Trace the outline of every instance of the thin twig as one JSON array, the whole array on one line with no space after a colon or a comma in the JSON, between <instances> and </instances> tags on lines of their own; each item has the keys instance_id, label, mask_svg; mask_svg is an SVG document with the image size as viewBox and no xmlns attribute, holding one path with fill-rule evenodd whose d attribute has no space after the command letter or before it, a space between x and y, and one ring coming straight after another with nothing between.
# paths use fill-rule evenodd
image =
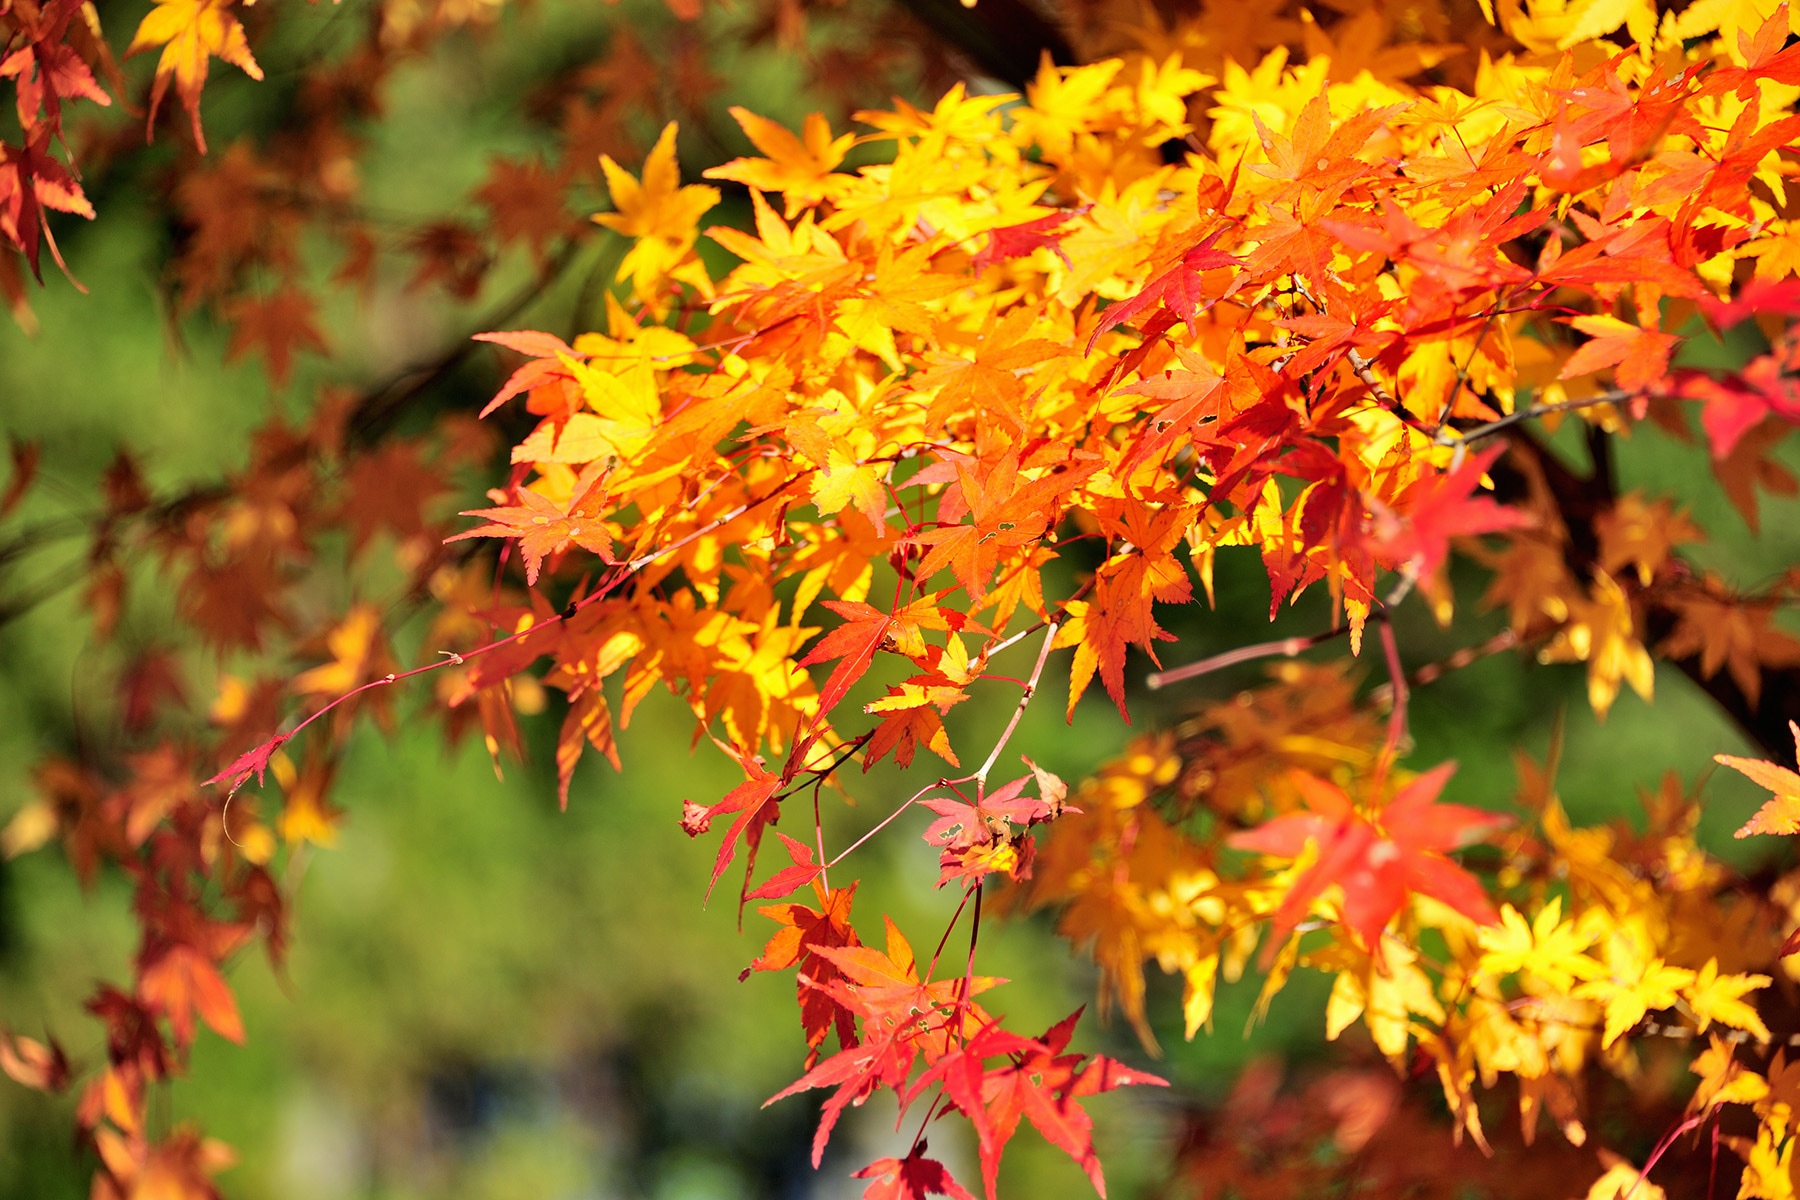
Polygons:
<instances>
[{"instance_id":1,"label":"thin twig","mask_svg":"<svg viewBox=\"0 0 1800 1200\"><path fill-rule=\"evenodd\" d=\"M461 652L460 657L443 658L406 671L386 674L338 696L302 720L288 733L279 735L263 747L271 750L293 739L315 721L366 692L483 656L550 626L562 623L613 592L628 579L655 561L720 528L747 512L783 495L792 479L759 499L743 503L678 540L620 566L599 584L594 592L570 604L560 612L507 636L473 649ZM248 777L247 773L230 788L233 795Z\"/></svg>"},{"instance_id":2,"label":"thin twig","mask_svg":"<svg viewBox=\"0 0 1800 1200\"><path fill-rule=\"evenodd\" d=\"M1377 769L1377 775L1383 775L1394 760L1407 733L1407 708L1409 693L1405 671L1401 661L1391 621L1385 618L1380 621L1380 636L1391 682L1392 700L1387 735Z\"/></svg>"},{"instance_id":3,"label":"thin twig","mask_svg":"<svg viewBox=\"0 0 1800 1200\"><path fill-rule=\"evenodd\" d=\"M1348 627L1342 627L1309 636L1298 636L1242 647L1215 655L1194 663L1150 674L1145 685L1154 690L1176 683L1203 676L1242 663L1275 656L1294 657L1311 648L1344 635Z\"/></svg>"},{"instance_id":4,"label":"thin twig","mask_svg":"<svg viewBox=\"0 0 1800 1200\"><path fill-rule=\"evenodd\" d=\"M824 865L824 869L837 865L890 824L926 794L938 787L948 786L948 780L939 779L914 793L911 797L876 825Z\"/></svg>"},{"instance_id":5,"label":"thin twig","mask_svg":"<svg viewBox=\"0 0 1800 1200\"><path fill-rule=\"evenodd\" d=\"M1567 411L1618 403L1635 394L1618 388L1590 397L1521 409L1495 420L1464 431L1446 430L1439 432L1434 439L1437 444L1447 446L1462 446L1498 433L1511 426L1530 419Z\"/></svg>"},{"instance_id":6,"label":"thin twig","mask_svg":"<svg viewBox=\"0 0 1800 1200\"><path fill-rule=\"evenodd\" d=\"M1016 728L1035 693L1058 628L1057 622L1052 621L1047 624L1045 636L1031 674L1025 684L1020 698L1006 727L979 770L972 775L957 781L961 782L973 779L977 784L977 798L984 796L988 776Z\"/></svg>"}]
</instances>

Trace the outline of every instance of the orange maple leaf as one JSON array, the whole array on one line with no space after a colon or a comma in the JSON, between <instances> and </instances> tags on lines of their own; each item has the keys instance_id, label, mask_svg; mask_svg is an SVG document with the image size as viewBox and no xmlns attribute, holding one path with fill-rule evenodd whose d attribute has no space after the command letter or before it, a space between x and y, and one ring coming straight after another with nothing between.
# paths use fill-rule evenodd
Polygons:
<instances>
[{"instance_id":1,"label":"orange maple leaf","mask_svg":"<svg viewBox=\"0 0 1800 1200\"><path fill-rule=\"evenodd\" d=\"M234 328L226 354L227 362L234 361L253 347L261 347L271 383L278 389L286 382L295 353L302 349L324 354L329 348L316 324L316 306L309 295L292 286L285 286L265 297L245 295L234 299L225 306L225 315Z\"/></svg>"},{"instance_id":2,"label":"orange maple leaf","mask_svg":"<svg viewBox=\"0 0 1800 1200\"><path fill-rule=\"evenodd\" d=\"M1578 347L1563 366L1558 378L1567 379L1612 367L1619 386L1629 391L1648 391L1667 375L1671 351L1683 340L1677 336L1639 327L1611 315L1575 316L1569 323L1592 339Z\"/></svg>"},{"instance_id":3,"label":"orange maple leaf","mask_svg":"<svg viewBox=\"0 0 1800 1200\"><path fill-rule=\"evenodd\" d=\"M704 172L705 177L735 181L763 191L780 193L786 198L785 217L791 221L801 210L842 196L855 182L855 177L835 170L855 142L855 134L847 133L833 139L826 118L817 112L807 115L799 138L781 125L735 105L729 110L751 141L767 158L739 158Z\"/></svg>"},{"instance_id":4,"label":"orange maple leaf","mask_svg":"<svg viewBox=\"0 0 1800 1200\"><path fill-rule=\"evenodd\" d=\"M1756 834L1800 834L1800 774L1769 762L1726 755L1715 755L1715 761L1738 771L1774 794L1734 836L1743 838ZM1795 738L1797 757L1800 757L1800 723L1790 721L1790 728Z\"/></svg>"},{"instance_id":5,"label":"orange maple leaf","mask_svg":"<svg viewBox=\"0 0 1800 1200\"><path fill-rule=\"evenodd\" d=\"M608 562L612 562L612 537L589 500L596 495L604 465L598 463L584 470L565 506L526 487L515 491L519 504L467 511L461 515L486 518L489 523L445 539L451 541L482 536L517 538L525 560L528 584L536 584L545 559L576 544Z\"/></svg>"}]
</instances>

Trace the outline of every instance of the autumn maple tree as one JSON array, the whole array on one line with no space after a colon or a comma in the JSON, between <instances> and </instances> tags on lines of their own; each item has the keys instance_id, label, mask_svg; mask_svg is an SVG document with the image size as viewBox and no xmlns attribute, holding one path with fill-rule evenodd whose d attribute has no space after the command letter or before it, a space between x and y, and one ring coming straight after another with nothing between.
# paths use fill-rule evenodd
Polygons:
<instances>
[{"instance_id":1,"label":"autumn maple tree","mask_svg":"<svg viewBox=\"0 0 1800 1200\"><path fill-rule=\"evenodd\" d=\"M127 743L37 766L38 793L4 831L11 855L60 840L77 873L123 872L143 934L130 977L95 989L104 1056L74 1065L54 1042L8 1034L0 1067L30 1087L74 1087L98 1197L212 1196L228 1152L194 1127L156 1128L147 1109L201 1032L243 1038L227 967L255 941L279 958L291 896L273 868L338 828L331 781L357 722L430 721L516 754L523 697L561 693L554 757L563 801L590 750L628 774L614 735L658 687L691 708L693 743L734 763L742 782L669 812L711 860L710 885L769 939L748 969L791 980L806 1045L785 1096L821 1091L815 1166L846 1109L891 1092L912 1148L862 1169L870 1197L995 1196L1006 1146L1028 1124L1106 1190L1088 1100L1165 1079L1076 1046L1078 1012L1041 1033L1015 1030L978 954L997 909L1043 909L1100 974L1100 997L1153 1047L1146 965L1180 977L1186 1036L1210 1027L1218 984L1258 971L1265 1011L1299 969L1330 976L1326 1039L1361 1025L1394 1074L1314 1105L1314 1128L1393 1188L1449 1186L1382 1138L1532 1146L1545 1195L1656 1196L1711 1176L1742 1196L1794 1196L1797 884L1778 867L1740 877L1695 841L1705 790L1666 779L1632 823L1574 826L1547 764L1521 755L1516 803L1498 812L1459 803L1456 764L1410 758L1409 703L1449 671L1500 652L1582 665L1593 711L1652 692L1658 659L1689 680L1766 753L1718 760L1773 793L1739 837L1800 832L1800 643L1787 621L1800 570L1727 580L1682 550L1707 537L1678 496L1620 490L1611 459L1622 437L1697 440L1746 525L1797 484L1784 459L1800 414L1800 250L1789 192L1800 156L1800 12L1762 0L1519 0L1066 6L1051 26L990 0L962 19L921 3L908 18L937 28L933 96L783 125L738 104L728 110L754 153L684 171L673 118L631 143L646 64L622 32L609 59L564 82L561 161L499 161L475 196L488 222L433 221L386 246L357 203L342 144L402 52L427 52L475 10L377 5L367 40L304 81L303 115L271 146L205 146L200 111L213 59L260 78L247 5L157 0L120 54L159 52L143 109L155 137L188 141L171 194L188 231L169 268L182 307L210 306L277 382L330 347L294 231L323 223L348 247L338 282L365 281L383 256L408 255L416 286L473 296L498 245L525 246L543 289L584 238L615 245L591 329L528 329L504 311L427 371L369 391L329 387L301 425L270 420L238 476L176 496L155 494L127 454L105 478L81 595L103 640L130 601L130 562L147 554L174 583L190 637L224 654L205 722L161 719L181 685L169 657L132 662ZM11 0L0 12L20 131L0 148L0 277L21 319L65 215L100 219L82 192L72 113L131 97L92 5ZM1259 659L1277 660L1260 686L1137 739L1085 781L1063 781L1010 746L1028 705L1092 720L1091 690L1127 717L1132 685L1180 685ZM1273 611L1320 596L1315 630L1195 659L1170 614L1212 602L1222 556L1260 555ZM859 850L872 838L924 838L957 905L948 929L913 930L855 906ZM1190 1137L1179 1163L1202 1187L1314 1195L1326 1167L1277 1144L1292 1123ZM347 561L391 544L403 583L321 618L294 603L323 545L342 531ZM916 782L852 844L831 845L820 812L888 759ZM435 383L473 354L503 367L483 402L407 425ZM1424 663L1396 631L1407 606L1424 608L1462 648ZM958 1179L927 1145L938 1121L966 1123L981 1179ZM1628 1162L1605 1143L1623 1111L1658 1125L1655 1149ZM765 32L797 47L812 13L771 3ZM389 647L399 610L431 614L415 655ZM1010 714L992 741L974 741L958 718L981 707ZM1703 367L1689 349L1722 340L1744 351L1728 366ZM569 220L572 187L604 193L591 225ZM438 501L474 476L483 486L448 523ZM9 508L29 486L35 451L18 444ZM1471 633L1472 607L1504 614L1500 632ZM158 123L170 89L186 123Z\"/></svg>"}]
</instances>

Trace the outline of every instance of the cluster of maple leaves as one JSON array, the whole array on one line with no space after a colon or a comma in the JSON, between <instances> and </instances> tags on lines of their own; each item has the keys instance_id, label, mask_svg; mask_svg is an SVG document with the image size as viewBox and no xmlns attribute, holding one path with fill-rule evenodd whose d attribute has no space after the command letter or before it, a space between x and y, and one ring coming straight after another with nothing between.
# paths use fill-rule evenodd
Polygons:
<instances>
[{"instance_id":1,"label":"cluster of maple leaves","mask_svg":"<svg viewBox=\"0 0 1800 1200\"><path fill-rule=\"evenodd\" d=\"M1631 1082L1676 1029L1700 1088L1651 1162L1603 1161L1594 1197L1639 1186L1676 1137L1733 1111L1745 1196L1792 1197L1791 1011L1778 998L1795 884L1751 890L1694 843L1699 801L1672 779L1645 802L1646 828L1572 828L1545 767L1523 759L1517 814L1457 806L1453 765L1405 768L1407 694L1443 669L1408 674L1388 614L1415 594L1449 623L1452 555L1483 565L1507 632L1466 656L1515 647L1586 667L1590 704L1603 715L1626 686L1649 699L1656 656L1683 669L1772 753L1800 703L1800 643L1776 622L1800 588L1794 571L1753 591L1691 566L1677 548L1705 535L1668 497L1617 492L1607 441L1633 429L1704 438L1720 485L1754 529L1761 493L1797 490L1776 451L1800 420L1800 253L1787 199L1800 132L1800 20L1785 5L1518 0L1474 13L1457 47L1443 8L1358 6L1331 22L1273 5L1133 21L1085 66L1044 64L1019 97L949 88L935 105L859 112L860 135L811 116L797 134L742 108L731 113L758 152L706 172L747 192L753 228L704 225L722 188L682 180L671 121L636 172L597 152L611 208L594 219L627 243L602 333L486 332L513 370L481 415L527 413L505 481L453 531L430 519L449 472L482 462L486 437L465 417L423 441L368 441L384 397L327 403L307 430L267 429L245 473L214 493L156 502L124 458L110 475L88 596L103 635L124 602L123 547L149 546L181 581L188 622L216 646L254 651L295 627L321 532L349 523L351 558L388 534L406 571L405 600L436 612L419 667L399 669L372 604L344 613L253 682L222 681L208 739L159 743L108 774L58 759L4 839L14 854L61 836L79 872L112 862L134 879L144 935L132 988L95 993L109 1048L77 1111L102 1160L98 1195L211 1195L224 1150L187 1127L157 1138L145 1124L147 1090L179 1068L198 1026L242 1036L222 965L256 935L279 956L285 898L268 867L333 836L328 788L357 703L381 704L404 676L432 673L452 735L478 722L496 756L548 687L567 701L555 751L563 801L588 748L620 764L613 733L657 685L676 693L744 782L678 814L688 836L717 837L712 886L742 857L739 895L779 926L751 970L792 972L808 1059L790 1093L828 1088L814 1162L843 1112L883 1089L922 1117L910 1153L865 1168L873 1198L970 1194L925 1148L929 1122L956 1113L972 1124L986 1193L1023 1118L1103 1185L1084 1098L1156 1077L1068 1052L1076 1017L1027 1038L975 1001L997 982L974 970L984 896L1049 906L1147 1042L1146 962L1182 976L1187 1036L1210 1024L1217 985L1259 965L1265 1008L1299 966L1333 975L1327 1037L1358 1024L1402 1073L1436 1078L1457 1132L1486 1145L1480 1095L1507 1082L1528 1144L1544 1112L1574 1147L1590 1141L1582 1094L1597 1072ZM1242 547L1265 564L1273 609L1314 588L1330 595L1331 628L1225 656L1233 663L1374 636L1389 673L1382 696L1359 696L1341 668L1284 664L1271 684L1132 748L1077 788L1004 751L1058 651L1069 650L1067 716L1095 680L1123 713L1131 651L1161 667L1159 607L1210 598L1217 552ZM824 787L886 759L933 776L877 826L917 827L963 902L928 962L888 919L880 951L860 939L846 862L868 839L831 852L816 813ZM186 183L199 231L182 283L197 298L225 297L307 207L236 147ZM162 0L133 45L165 45L150 106L171 79L195 120L208 54L255 67L231 7ZM495 232L548 255L570 169L535 166L490 181ZM71 36L76 9L26 37L42 125L67 97L106 100ZM8 151L10 238L35 269L43 205L79 211L66 166ZM306 299L279 289L249 326L278 378L312 328ZM1800 776L1766 761L1724 758L1777 795L1743 834L1800 832ZM61 1087L71 1072L55 1043L8 1037L0 1067L33 1086ZM1706 330L1760 343L1732 373L1679 366L1683 343ZM967 746L952 711L999 696L1013 717L994 744ZM181 691L168 662L134 666L145 728ZM1593 455L1584 476L1543 435L1575 422ZM437 261L454 291L465 256L447 232ZM265 825L254 794L272 773L284 807ZM940 971L942 946L967 921L969 957ZM782 817L777 868L758 872L759 852ZM719 271L698 250L704 236L738 261ZM305 716L270 738L289 699ZM1222 664L1161 669L1164 684Z\"/></svg>"}]
</instances>

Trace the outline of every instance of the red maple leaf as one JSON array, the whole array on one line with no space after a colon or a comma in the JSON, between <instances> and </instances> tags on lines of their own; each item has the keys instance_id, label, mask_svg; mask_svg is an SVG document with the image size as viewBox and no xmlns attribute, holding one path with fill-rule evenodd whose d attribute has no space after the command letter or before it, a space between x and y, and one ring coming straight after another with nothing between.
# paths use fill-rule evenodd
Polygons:
<instances>
[{"instance_id":1,"label":"red maple leaf","mask_svg":"<svg viewBox=\"0 0 1800 1200\"><path fill-rule=\"evenodd\" d=\"M574 378L562 359L584 359L574 349L554 335L533 331L487 332L474 335L474 340L484 341L503 346L532 359L515 370L497 394L481 411L479 416L484 418L514 396L555 380Z\"/></svg>"},{"instance_id":2,"label":"red maple leaf","mask_svg":"<svg viewBox=\"0 0 1800 1200\"><path fill-rule=\"evenodd\" d=\"M806 886L818 877L823 867L814 861L813 847L778 832L778 837L789 854L793 865L781 869L760 887L746 894L745 900L770 899L781 899Z\"/></svg>"},{"instance_id":3,"label":"red maple leaf","mask_svg":"<svg viewBox=\"0 0 1800 1200\"><path fill-rule=\"evenodd\" d=\"M901 1093L918 1054L917 1026L924 1013L916 1013L901 1024L881 1030L879 1036L846 1049L817 1065L801 1078L765 1101L763 1107L803 1091L825 1087L838 1089L824 1103L812 1146L812 1164L818 1168L831 1132L846 1107L861 1103L883 1086Z\"/></svg>"},{"instance_id":4,"label":"red maple leaf","mask_svg":"<svg viewBox=\"0 0 1800 1200\"><path fill-rule=\"evenodd\" d=\"M1503 506L1491 497L1476 492L1484 475L1506 448L1499 445L1469 457L1452 472L1424 476L1409 488L1393 510L1378 520L1374 548L1388 563L1413 563L1420 578L1430 577L1448 554L1450 539L1525 527L1534 522L1530 514Z\"/></svg>"},{"instance_id":5,"label":"red maple leaf","mask_svg":"<svg viewBox=\"0 0 1800 1200\"><path fill-rule=\"evenodd\" d=\"M272 756L291 737L291 733L279 735L238 756L231 764L217 774L204 781L204 786L212 786L228 781L231 792L235 792L254 774L261 787Z\"/></svg>"},{"instance_id":6,"label":"red maple leaf","mask_svg":"<svg viewBox=\"0 0 1800 1200\"><path fill-rule=\"evenodd\" d=\"M1205 271L1243 265L1241 259L1214 248L1227 229L1221 227L1186 252L1176 264L1149 281L1135 297L1111 306L1105 311L1090 337L1086 352L1091 354L1095 343L1103 333L1161 305L1191 326L1198 315L1236 292L1245 277L1237 276L1218 294L1208 296L1203 276Z\"/></svg>"},{"instance_id":7,"label":"red maple leaf","mask_svg":"<svg viewBox=\"0 0 1800 1200\"><path fill-rule=\"evenodd\" d=\"M1061 210L1027 222L987 230L988 243L971 258L970 269L978 276L994 263L1024 256L1042 248L1052 249L1069 265L1070 260L1059 244L1067 234L1063 227L1092 208L1091 203L1074 209Z\"/></svg>"},{"instance_id":8,"label":"red maple leaf","mask_svg":"<svg viewBox=\"0 0 1800 1200\"><path fill-rule=\"evenodd\" d=\"M933 1083L941 1083L952 1104L976 1127L985 1189L990 1200L995 1196L999 1163L1023 1116L1050 1142L1069 1155L1086 1172L1100 1197L1106 1194L1104 1180L1092 1143L1093 1123L1077 1099L1127 1085L1168 1086L1164 1079L1132 1070L1106 1057L1097 1057L1084 1068L1084 1056L1064 1052L1082 1012L1080 1008L1035 1040L1012 1034L992 1023L960 1047L937 1060L914 1084L914 1095ZM986 1067L986 1059L1003 1058L998 1066Z\"/></svg>"},{"instance_id":9,"label":"red maple leaf","mask_svg":"<svg viewBox=\"0 0 1800 1200\"><path fill-rule=\"evenodd\" d=\"M709 882L708 897L733 857L740 840L746 840L750 848L750 864L753 869L755 854L764 828L779 817L779 803L774 797L782 782L781 777L765 771L761 759L742 751L734 755L750 777L713 806L702 806L689 801L685 804L681 825L691 838L707 832L714 818L737 813L736 819L725 833Z\"/></svg>"},{"instance_id":10,"label":"red maple leaf","mask_svg":"<svg viewBox=\"0 0 1800 1200\"><path fill-rule=\"evenodd\" d=\"M1318 858L1295 883L1274 916L1266 960L1329 885L1342 887L1342 920L1372 952L1379 952L1382 932L1413 891L1433 897L1480 924L1494 924L1498 918L1479 881L1444 855L1448 851L1471 843L1511 822L1507 816L1461 806L1434 803L1456 766L1446 762L1406 784L1378 815L1379 823L1357 812L1349 796L1335 785L1298 769L1289 775L1309 811L1276 818L1257 828L1231 835L1230 846L1288 859L1298 858L1309 842L1318 845Z\"/></svg>"},{"instance_id":11,"label":"red maple leaf","mask_svg":"<svg viewBox=\"0 0 1800 1200\"><path fill-rule=\"evenodd\" d=\"M853 1178L866 1178L874 1180L864 1192L864 1200L921 1200L930 1195L945 1195L957 1200L975 1200L972 1194L960 1185L940 1162L922 1157L927 1145L921 1140L903 1160L889 1157L879 1159L853 1174Z\"/></svg>"},{"instance_id":12,"label":"red maple leaf","mask_svg":"<svg viewBox=\"0 0 1800 1200\"><path fill-rule=\"evenodd\" d=\"M842 659L821 690L818 710L821 715L828 713L867 670L887 634L893 619L891 615L866 603L827 600L820 602L844 619L844 623L823 636L798 664L803 667L836 659Z\"/></svg>"},{"instance_id":13,"label":"red maple leaf","mask_svg":"<svg viewBox=\"0 0 1800 1200\"><path fill-rule=\"evenodd\" d=\"M270 380L278 389L285 383L296 351L307 350L322 354L327 352L327 344L316 323L316 305L309 295L293 286L284 286L265 297L242 295L224 305L224 315L234 326L225 361L234 361L252 348L261 348Z\"/></svg>"}]
</instances>

